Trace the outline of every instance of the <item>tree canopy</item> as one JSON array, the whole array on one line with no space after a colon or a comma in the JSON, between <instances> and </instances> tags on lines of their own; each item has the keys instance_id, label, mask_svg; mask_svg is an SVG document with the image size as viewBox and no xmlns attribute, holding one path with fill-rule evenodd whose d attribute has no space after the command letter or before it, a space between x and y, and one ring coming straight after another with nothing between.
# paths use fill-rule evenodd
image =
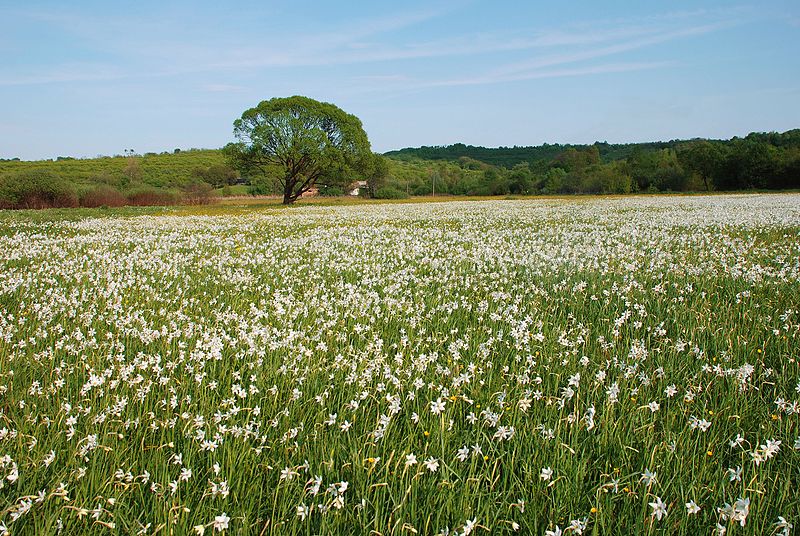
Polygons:
<instances>
[{"instance_id":1,"label":"tree canopy","mask_svg":"<svg viewBox=\"0 0 800 536\"><path fill-rule=\"evenodd\" d=\"M257 106L247 110L234 123L234 132L237 142L226 145L226 152L232 164L245 175L255 173L270 175L278 171L277 178L283 193L283 204L290 204L317 184L328 186L345 186L353 180L362 178L373 162L369 142L361 122L356 116L346 113L335 105L300 96L264 100Z\"/></svg>"}]
</instances>

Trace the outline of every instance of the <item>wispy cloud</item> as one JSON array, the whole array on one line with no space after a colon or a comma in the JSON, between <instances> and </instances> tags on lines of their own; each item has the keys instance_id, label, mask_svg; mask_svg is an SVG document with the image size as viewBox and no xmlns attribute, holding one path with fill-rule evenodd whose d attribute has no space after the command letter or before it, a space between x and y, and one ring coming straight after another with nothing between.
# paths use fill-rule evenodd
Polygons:
<instances>
[{"instance_id":1,"label":"wispy cloud","mask_svg":"<svg viewBox=\"0 0 800 536\"><path fill-rule=\"evenodd\" d=\"M499 77L503 75L518 72L523 72L544 67L559 65L609 56L640 49L649 46L675 40L681 38L706 34L723 28L732 25L732 22L727 21L674 30L657 32L642 38L625 41L621 41L602 47L591 47L568 53L541 57L535 57L521 62L504 65L492 73Z\"/></svg>"},{"instance_id":2,"label":"wispy cloud","mask_svg":"<svg viewBox=\"0 0 800 536\"><path fill-rule=\"evenodd\" d=\"M414 91L427 88L487 85L538 79L604 74L656 69L666 67L674 67L677 63L672 60L628 62L611 62L584 64L596 60L600 60L644 48L684 38L707 34L737 24L735 20L725 20L706 24L684 27L677 29L647 26L627 26L618 33L602 30L580 36L563 31L554 32L546 38L534 40L538 45L524 48L546 48L541 43L569 43L573 45L594 45L590 46L575 46L568 52L552 54L537 54L524 60L506 63L481 73L462 77L420 80L399 74L372 80L386 83L380 86L376 85L364 89L368 91ZM595 46L601 43L605 46Z\"/></svg>"},{"instance_id":3,"label":"wispy cloud","mask_svg":"<svg viewBox=\"0 0 800 536\"><path fill-rule=\"evenodd\" d=\"M330 32L274 36L255 44L215 41L212 35L207 43L198 44L172 40L159 29L155 37L119 30L138 26L143 21L114 19L77 20L71 14L33 12L29 15L64 27L88 40L103 41L111 31L124 35L109 46L121 60L109 65L62 65L32 73L9 72L0 78L0 86L107 80L125 78L161 77L208 73L226 77L234 73L266 73L273 69L303 67L330 67L342 65L371 64L383 66L393 62L402 62L405 67L413 65L413 60L461 57L504 59L503 53L530 53L528 58L505 63L481 74L459 77L456 73L448 79L415 81L412 75L400 72L391 75L363 73L373 84L402 85L408 88L487 84L550 76L561 67L620 55L627 52L679 39L711 33L741 22L741 10L676 12L655 17L577 24L543 31L525 30L463 34L443 39L403 41L395 38L394 33L428 23L449 13L458 4L442 4L437 7L348 22ZM202 86L205 91L226 92L243 90L239 85L225 83ZM603 65L582 65L568 70L590 74ZM703 21L690 26L687 21ZM626 63L630 66L646 63Z\"/></svg>"}]
</instances>

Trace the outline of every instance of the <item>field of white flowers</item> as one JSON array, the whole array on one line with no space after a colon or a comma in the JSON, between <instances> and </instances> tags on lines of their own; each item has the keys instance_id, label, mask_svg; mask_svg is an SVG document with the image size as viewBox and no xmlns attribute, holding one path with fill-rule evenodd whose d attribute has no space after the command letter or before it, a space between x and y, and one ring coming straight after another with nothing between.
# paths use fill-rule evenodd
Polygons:
<instances>
[{"instance_id":1,"label":"field of white flowers","mask_svg":"<svg viewBox=\"0 0 800 536\"><path fill-rule=\"evenodd\" d=\"M464 202L234 211L230 214L67 217L62 213L0 213L0 534L534 534L539 535L638 534L790 534L800 516L800 195L774 195Z\"/></svg>"}]
</instances>

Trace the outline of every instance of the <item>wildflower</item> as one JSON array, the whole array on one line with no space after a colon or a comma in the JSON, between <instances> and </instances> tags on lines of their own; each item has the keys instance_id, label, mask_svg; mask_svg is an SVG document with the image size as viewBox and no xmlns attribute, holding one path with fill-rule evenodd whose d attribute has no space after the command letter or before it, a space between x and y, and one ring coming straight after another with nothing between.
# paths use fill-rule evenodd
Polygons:
<instances>
[{"instance_id":1,"label":"wildflower","mask_svg":"<svg viewBox=\"0 0 800 536\"><path fill-rule=\"evenodd\" d=\"M308 507L304 504L302 504L296 507L296 511L297 517L298 517L303 521L307 518L309 511Z\"/></svg>"},{"instance_id":2,"label":"wildflower","mask_svg":"<svg viewBox=\"0 0 800 536\"><path fill-rule=\"evenodd\" d=\"M562 536L563 532L561 528L560 528L557 524L553 530L546 530L545 532L545 536Z\"/></svg>"},{"instance_id":3,"label":"wildflower","mask_svg":"<svg viewBox=\"0 0 800 536\"><path fill-rule=\"evenodd\" d=\"M468 536L474 529L474 528L477 524L477 518L473 518L472 520L467 520L465 523L463 530L463 534L464 536Z\"/></svg>"},{"instance_id":4,"label":"wildflower","mask_svg":"<svg viewBox=\"0 0 800 536\"><path fill-rule=\"evenodd\" d=\"M575 519L571 520L569 526L564 531L570 531L574 534L578 535L582 535L584 530L586 530L588 522L588 518L584 517L586 518L580 519Z\"/></svg>"},{"instance_id":5,"label":"wildflower","mask_svg":"<svg viewBox=\"0 0 800 536\"><path fill-rule=\"evenodd\" d=\"M690 418L690 427L693 429L699 429L703 432L706 432L710 427L712 423L705 419L700 419L693 415Z\"/></svg>"},{"instance_id":6,"label":"wildflower","mask_svg":"<svg viewBox=\"0 0 800 536\"><path fill-rule=\"evenodd\" d=\"M437 400L430 403L430 408L431 412L435 415L439 415L444 411L445 407L445 402L441 398L437 398Z\"/></svg>"},{"instance_id":7,"label":"wildflower","mask_svg":"<svg viewBox=\"0 0 800 536\"><path fill-rule=\"evenodd\" d=\"M553 471L550 467L546 467L541 470L540 474L540 478L544 481L549 481L553 475Z\"/></svg>"},{"instance_id":8,"label":"wildflower","mask_svg":"<svg viewBox=\"0 0 800 536\"><path fill-rule=\"evenodd\" d=\"M281 470L280 476L280 480L292 480L298 473L292 468L288 466Z\"/></svg>"},{"instance_id":9,"label":"wildflower","mask_svg":"<svg viewBox=\"0 0 800 536\"><path fill-rule=\"evenodd\" d=\"M417 459L415 455L416 454L411 453L406 456L405 465L405 467L409 467L414 465L417 464Z\"/></svg>"},{"instance_id":10,"label":"wildflower","mask_svg":"<svg viewBox=\"0 0 800 536\"><path fill-rule=\"evenodd\" d=\"M306 486L310 494L313 496L317 495L319 493L322 483L322 477L318 475L315 475L314 478L309 480L306 484Z\"/></svg>"},{"instance_id":11,"label":"wildflower","mask_svg":"<svg viewBox=\"0 0 800 536\"><path fill-rule=\"evenodd\" d=\"M431 472L435 472L437 471L439 467L439 463L437 459L432 457L424 461L424 464L427 469Z\"/></svg>"},{"instance_id":12,"label":"wildflower","mask_svg":"<svg viewBox=\"0 0 800 536\"><path fill-rule=\"evenodd\" d=\"M741 482L742 476L742 467L738 465L737 469L729 468L728 469L729 482L737 481Z\"/></svg>"},{"instance_id":13,"label":"wildflower","mask_svg":"<svg viewBox=\"0 0 800 536\"><path fill-rule=\"evenodd\" d=\"M214 530L221 532L227 529L229 525L230 517L228 517L226 513L223 512L221 515L215 516L213 523Z\"/></svg>"},{"instance_id":14,"label":"wildflower","mask_svg":"<svg viewBox=\"0 0 800 536\"><path fill-rule=\"evenodd\" d=\"M656 517L660 521L664 517L668 516L666 505L660 497L656 497L655 501L648 504L653 508L653 512L651 514L652 517Z\"/></svg>"},{"instance_id":15,"label":"wildflower","mask_svg":"<svg viewBox=\"0 0 800 536\"><path fill-rule=\"evenodd\" d=\"M778 516L778 520L775 524L776 530L780 536L789 536L790 532L793 527L793 524L789 522L782 516Z\"/></svg>"},{"instance_id":16,"label":"wildflower","mask_svg":"<svg viewBox=\"0 0 800 536\"><path fill-rule=\"evenodd\" d=\"M647 468L641 475L639 482L644 484L647 487L651 486L652 484L656 482L657 478L657 473L649 471Z\"/></svg>"},{"instance_id":17,"label":"wildflower","mask_svg":"<svg viewBox=\"0 0 800 536\"><path fill-rule=\"evenodd\" d=\"M746 519L749 514L749 510L750 500L746 498L740 498L732 505L726 503L723 508L717 508L718 512L724 520L729 520L733 522L739 522L743 528L745 525Z\"/></svg>"},{"instance_id":18,"label":"wildflower","mask_svg":"<svg viewBox=\"0 0 800 536\"><path fill-rule=\"evenodd\" d=\"M701 508L696 504L694 500L691 500L685 504L687 511L688 515L695 515L700 512Z\"/></svg>"}]
</instances>

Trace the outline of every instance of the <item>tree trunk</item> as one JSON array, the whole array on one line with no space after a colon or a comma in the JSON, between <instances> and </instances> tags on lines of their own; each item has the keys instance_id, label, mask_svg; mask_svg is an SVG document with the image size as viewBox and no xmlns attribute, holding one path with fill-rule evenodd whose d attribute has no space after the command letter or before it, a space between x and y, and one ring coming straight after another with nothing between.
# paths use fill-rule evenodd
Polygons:
<instances>
[{"instance_id":1,"label":"tree trunk","mask_svg":"<svg viewBox=\"0 0 800 536\"><path fill-rule=\"evenodd\" d=\"M290 205L296 200L297 196L293 192L294 188L296 184L296 179L287 177L285 181L284 189L283 202L284 205Z\"/></svg>"}]
</instances>

